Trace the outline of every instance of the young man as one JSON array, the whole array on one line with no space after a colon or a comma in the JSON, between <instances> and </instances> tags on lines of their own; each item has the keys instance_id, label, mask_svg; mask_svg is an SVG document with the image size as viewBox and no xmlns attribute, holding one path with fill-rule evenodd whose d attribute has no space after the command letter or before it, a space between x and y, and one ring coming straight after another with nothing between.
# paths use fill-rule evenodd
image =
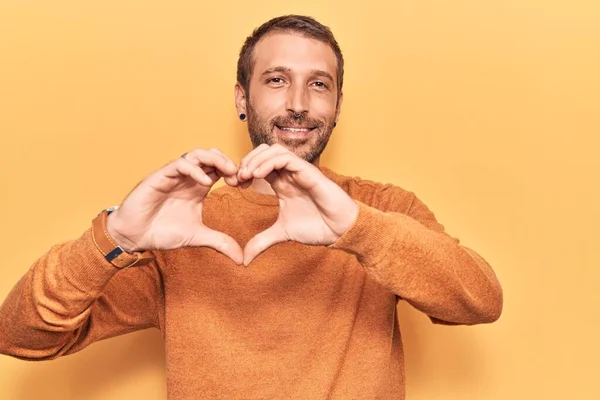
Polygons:
<instances>
[{"instance_id":1,"label":"young man","mask_svg":"<svg viewBox=\"0 0 600 400\"><path fill-rule=\"evenodd\" d=\"M477 254L447 234L428 209L414 194L398 187L341 176L319 165L319 158L335 126L342 106L343 60L340 49L329 29L307 16L285 16L266 22L246 40L239 57L235 104L242 121L246 121L254 149L237 164L218 150L193 149L157 170L136 186L117 209L103 210L79 239L56 245L43 255L16 285L0 309L0 353L28 360L46 360L77 352L96 341L150 327L161 329L165 340L169 399L239 399L400 399L404 397L403 351L396 312L397 302L402 298L440 324L486 324L499 318L502 308L502 289L489 265ZM208 193L213 184L222 177L228 185Z\"/></svg>"}]
</instances>

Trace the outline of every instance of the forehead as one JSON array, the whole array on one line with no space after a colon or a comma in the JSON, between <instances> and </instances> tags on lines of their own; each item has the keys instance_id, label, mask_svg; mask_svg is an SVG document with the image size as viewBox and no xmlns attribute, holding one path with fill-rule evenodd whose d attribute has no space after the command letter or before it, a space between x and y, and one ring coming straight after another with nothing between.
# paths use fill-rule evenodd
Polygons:
<instances>
[{"instance_id":1,"label":"forehead","mask_svg":"<svg viewBox=\"0 0 600 400\"><path fill-rule=\"evenodd\" d=\"M288 67L292 72L307 72L313 70L322 70L328 72L335 78L337 77L337 60L333 49L327 44L321 41L314 39L305 37L295 33L271 33L262 38L255 46L253 54L254 64L253 75L258 76L267 69L279 66Z\"/></svg>"}]
</instances>

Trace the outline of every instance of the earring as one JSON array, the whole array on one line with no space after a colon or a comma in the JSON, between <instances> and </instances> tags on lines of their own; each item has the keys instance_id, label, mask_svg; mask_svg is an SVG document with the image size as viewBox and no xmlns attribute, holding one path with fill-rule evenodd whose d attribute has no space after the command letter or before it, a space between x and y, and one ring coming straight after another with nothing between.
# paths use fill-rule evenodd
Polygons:
<instances>
[{"instance_id":1,"label":"earring","mask_svg":"<svg viewBox=\"0 0 600 400\"><path fill-rule=\"evenodd\" d=\"M244 121L246 119L246 115L243 113L242 112L239 116L240 120Z\"/></svg>"}]
</instances>

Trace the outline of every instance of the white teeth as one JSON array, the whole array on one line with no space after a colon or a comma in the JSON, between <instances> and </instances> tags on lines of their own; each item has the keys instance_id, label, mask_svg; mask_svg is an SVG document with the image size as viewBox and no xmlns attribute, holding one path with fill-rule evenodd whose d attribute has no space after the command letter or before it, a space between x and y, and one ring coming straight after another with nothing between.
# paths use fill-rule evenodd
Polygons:
<instances>
[{"instance_id":1,"label":"white teeth","mask_svg":"<svg viewBox=\"0 0 600 400\"><path fill-rule=\"evenodd\" d=\"M308 132L311 130L308 128L296 128L282 127L279 129L286 131L294 133L304 132Z\"/></svg>"}]
</instances>

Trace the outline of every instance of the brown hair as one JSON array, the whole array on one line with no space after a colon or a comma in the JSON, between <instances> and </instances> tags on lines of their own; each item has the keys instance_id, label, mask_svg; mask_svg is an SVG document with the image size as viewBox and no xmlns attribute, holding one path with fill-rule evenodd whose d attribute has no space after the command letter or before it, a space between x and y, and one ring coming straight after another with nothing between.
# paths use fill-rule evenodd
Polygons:
<instances>
[{"instance_id":1,"label":"brown hair","mask_svg":"<svg viewBox=\"0 0 600 400\"><path fill-rule=\"evenodd\" d=\"M344 62L341 50L329 27L323 25L311 17L298 15L286 15L271 19L260 26L253 31L252 35L247 38L240 52L237 67L237 80L244 89L247 95L249 95L250 78L254 67L253 56L253 50L258 41L267 34L276 31L297 33L308 38L315 39L327 44L333 49L337 59L337 76L338 98L339 99L343 84Z\"/></svg>"}]
</instances>

